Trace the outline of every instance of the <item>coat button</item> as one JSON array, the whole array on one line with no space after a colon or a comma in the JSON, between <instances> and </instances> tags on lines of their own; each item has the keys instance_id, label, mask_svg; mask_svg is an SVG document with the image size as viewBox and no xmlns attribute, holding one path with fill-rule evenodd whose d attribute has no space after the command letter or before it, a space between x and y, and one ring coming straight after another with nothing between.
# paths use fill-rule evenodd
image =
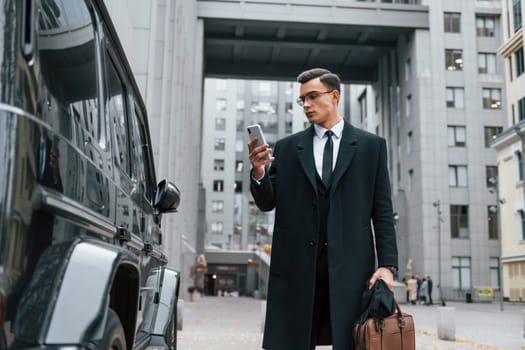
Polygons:
<instances>
[{"instance_id":1,"label":"coat button","mask_svg":"<svg viewBox=\"0 0 525 350\"><path fill-rule=\"evenodd\" d=\"M310 246L314 247L316 245L316 241L314 240L310 240L309 243Z\"/></svg>"}]
</instances>

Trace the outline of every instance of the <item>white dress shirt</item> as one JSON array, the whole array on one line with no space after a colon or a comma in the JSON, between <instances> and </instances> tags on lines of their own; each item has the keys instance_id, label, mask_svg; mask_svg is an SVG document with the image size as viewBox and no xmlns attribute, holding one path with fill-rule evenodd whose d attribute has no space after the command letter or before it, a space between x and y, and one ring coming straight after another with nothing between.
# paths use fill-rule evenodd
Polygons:
<instances>
[{"instance_id":1,"label":"white dress shirt","mask_svg":"<svg viewBox=\"0 0 525 350\"><path fill-rule=\"evenodd\" d=\"M315 165L318 174L322 178L322 169L324 148L327 140L325 133L328 129L326 129L314 123L314 128L315 132L313 140L313 149ZM340 143L344 125L343 119L341 117L340 121L330 130L333 132L332 141L333 139L333 158L332 171L335 169Z\"/></svg>"}]
</instances>

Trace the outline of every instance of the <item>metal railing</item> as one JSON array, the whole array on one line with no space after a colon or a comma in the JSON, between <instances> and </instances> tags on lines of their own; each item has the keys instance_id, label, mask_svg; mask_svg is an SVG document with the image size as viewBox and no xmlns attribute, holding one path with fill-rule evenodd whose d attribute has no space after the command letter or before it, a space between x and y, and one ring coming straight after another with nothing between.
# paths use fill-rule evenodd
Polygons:
<instances>
[{"instance_id":1,"label":"metal railing","mask_svg":"<svg viewBox=\"0 0 525 350\"><path fill-rule=\"evenodd\" d=\"M354 3L371 3L394 4L417 5L422 5L423 0L332 0L330 1L324 1L322 5L325 6L342 5ZM319 6L321 2L310 0L211 0L211 2L245 3L270 4L294 4ZM199 1L205 1L210 2L210 0L196 0Z\"/></svg>"},{"instance_id":2,"label":"metal railing","mask_svg":"<svg viewBox=\"0 0 525 350\"><path fill-rule=\"evenodd\" d=\"M479 295L478 290L480 288L474 288L463 290L456 289L449 287L442 287L443 298L447 301L473 302L495 302L499 300L500 296L500 291L498 288L494 288L493 295L489 297L481 296ZM433 296L434 302L437 300L438 294L437 288L435 293L433 290Z\"/></svg>"}]
</instances>

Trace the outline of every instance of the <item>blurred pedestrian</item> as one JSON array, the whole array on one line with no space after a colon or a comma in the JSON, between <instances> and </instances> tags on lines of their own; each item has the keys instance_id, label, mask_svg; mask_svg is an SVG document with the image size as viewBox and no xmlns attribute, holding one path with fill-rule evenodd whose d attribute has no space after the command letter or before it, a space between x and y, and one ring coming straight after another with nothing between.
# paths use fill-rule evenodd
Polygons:
<instances>
[{"instance_id":1,"label":"blurred pedestrian","mask_svg":"<svg viewBox=\"0 0 525 350\"><path fill-rule=\"evenodd\" d=\"M417 303L418 296L417 285L417 281L414 275L407 281L408 286L410 303L414 305Z\"/></svg>"},{"instance_id":2,"label":"blurred pedestrian","mask_svg":"<svg viewBox=\"0 0 525 350\"><path fill-rule=\"evenodd\" d=\"M409 303L409 292L408 281L407 276L404 276L402 280L403 285L404 283L406 294L405 292L406 296L406 303Z\"/></svg>"},{"instance_id":3,"label":"blurred pedestrian","mask_svg":"<svg viewBox=\"0 0 525 350\"><path fill-rule=\"evenodd\" d=\"M422 280L419 275L420 274L415 274L414 278L416 279L417 285L417 301L419 304L420 300L420 292L422 281Z\"/></svg>"},{"instance_id":4,"label":"blurred pedestrian","mask_svg":"<svg viewBox=\"0 0 525 350\"><path fill-rule=\"evenodd\" d=\"M425 304L425 306L428 302L428 283L425 277L421 279L421 284L419 294L419 300L420 304Z\"/></svg>"},{"instance_id":5,"label":"blurred pedestrian","mask_svg":"<svg viewBox=\"0 0 525 350\"><path fill-rule=\"evenodd\" d=\"M428 299L429 305L431 305L433 304L432 293L433 286L433 282L430 275L427 275L426 278L428 286L427 288L428 292Z\"/></svg>"}]
</instances>

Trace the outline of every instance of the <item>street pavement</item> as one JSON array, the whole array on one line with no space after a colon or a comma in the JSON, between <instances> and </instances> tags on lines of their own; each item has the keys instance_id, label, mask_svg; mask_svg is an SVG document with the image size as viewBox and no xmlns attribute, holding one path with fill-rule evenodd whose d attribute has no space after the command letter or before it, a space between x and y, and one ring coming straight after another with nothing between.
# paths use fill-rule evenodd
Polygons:
<instances>
[{"instance_id":1,"label":"street pavement","mask_svg":"<svg viewBox=\"0 0 525 350\"><path fill-rule=\"evenodd\" d=\"M525 350L524 324L525 320L525 303L504 303L504 311L500 311L500 303L479 303L447 302L448 311L453 313L450 323L455 322L455 341L439 340L437 336L437 322L440 309L437 305L430 306L420 305L400 305L402 311L413 315L416 328L416 350ZM183 303L182 318L183 329L178 333L178 350L260 350L262 342L262 300L244 297L204 297L197 301ZM316 349L328 350L333 348L325 346Z\"/></svg>"}]
</instances>

